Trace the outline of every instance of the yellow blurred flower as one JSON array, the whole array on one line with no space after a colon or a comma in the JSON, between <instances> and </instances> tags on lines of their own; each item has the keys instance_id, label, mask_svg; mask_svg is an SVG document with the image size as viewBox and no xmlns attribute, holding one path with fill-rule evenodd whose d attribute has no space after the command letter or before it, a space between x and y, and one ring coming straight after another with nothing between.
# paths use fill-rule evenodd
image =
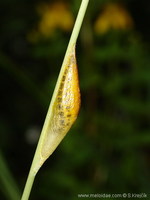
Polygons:
<instances>
[{"instance_id":1,"label":"yellow blurred flower","mask_svg":"<svg viewBox=\"0 0 150 200\"><path fill-rule=\"evenodd\" d=\"M108 30L113 29L123 29L121 30L132 28L133 26L133 21L130 15L126 9L122 6L120 4L114 3L110 3L106 5L105 6L102 12L98 17L95 23L94 28L96 32L97 33L102 34L107 32Z\"/></svg>"},{"instance_id":2,"label":"yellow blurred flower","mask_svg":"<svg viewBox=\"0 0 150 200\"><path fill-rule=\"evenodd\" d=\"M39 7L38 10L38 11L41 16L42 17L40 22L39 23L38 27L40 32L45 36L49 36L56 28L59 28L65 31L68 31L72 29L73 24L74 20L72 15L67 5L67 4L64 3L60 1L59 1L57 2L56 2L51 5L44 5Z\"/></svg>"},{"instance_id":3,"label":"yellow blurred flower","mask_svg":"<svg viewBox=\"0 0 150 200\"><path fill-rule=\"evenodd\" d=\"M46 37L48 37L52 35L56 29L60 29L67 32L71 30L73 26L74 22L74 18L67 4L62 1L58 1L51 4L42 4L37 7L37 11L41 17L41 18L38 24L37 31L35 30L31 31L28 35L28 39L31 41L36 42L40 35Z\"/></svg>"}]
</instances>

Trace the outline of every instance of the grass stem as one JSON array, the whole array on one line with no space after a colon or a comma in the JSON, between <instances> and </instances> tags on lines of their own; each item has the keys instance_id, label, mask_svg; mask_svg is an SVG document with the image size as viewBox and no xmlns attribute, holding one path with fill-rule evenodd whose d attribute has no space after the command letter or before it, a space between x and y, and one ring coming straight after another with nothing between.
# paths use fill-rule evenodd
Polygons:
<instances>
[{"instance_id":1,"label":"grass stem","mask_svg":"<svg viewBox=\"0 0 150 200\"><path fill-rule=\"evenodd\" d=\"M37 147L32 164L30 170L27 180L24 190L21 200L28 200L29 198L33 183L36 175L40 167L41 167L45 160L42 160L41 155L40 155L43 139L47 133L49 126L50 120L52 116L53 107L53 103L55 100L57 93L60 81L61 80L65 65L67 61L68 54L69 54L73 47L76 43L83 20L85 14L89 1L90 0L82 0L81 4L77 17L72 33L68 46L64 59L61 69L56 85L49 108L47 114L44 124L39 141Z\"/></svg>"}]
</instances>

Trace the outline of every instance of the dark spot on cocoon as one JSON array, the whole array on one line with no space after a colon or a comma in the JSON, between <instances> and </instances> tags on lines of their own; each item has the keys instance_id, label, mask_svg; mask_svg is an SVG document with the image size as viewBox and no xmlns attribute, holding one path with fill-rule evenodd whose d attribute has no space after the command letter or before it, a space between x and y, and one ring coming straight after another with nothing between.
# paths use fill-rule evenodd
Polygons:
<instances>
[{"instance_id":1,"label":"dark spot on cocoon","mask_svg":"<svg viewBox=\"0 0 150 200\"><path fill-rule=\"evenodd\" d=\"M57 99L59 103L62 102L62 98L58 97L58 99Z\"/></svg>"},{"instance_id":2,"label":"dark spot on cocoon","mask_svg":"<svg viewBox=\"0 0 150 200\"><path fill-rule=\"evenodd\" d=\"M70 106L66 106L66 109L70 109Z\"/></svg>"},{"instance_id":3,"label":"dark spot on cocoon","mask_svg":"<svg viewBox=\"0 0 150 200\"><path fill-rule=\"evenodd\" d=\"M58 104L58 109L61 110L63 109L63 106L60 104Z\"/></svg>"},{"instance_id":4,"label":"dark spot on cocoon","mask_svg":"<svg viewBox=\"0 0 150 200\"><path fill-rule=\"evenodd\" d=\"M65 72L66 75L68 73L68 69L66 69ZM69 66L68 65L68 67L69 67Z\"/></svg>"},{"instance_id":5,"label":"dark spot on cocoon","mask_svg":"<svg viewBox=\"0 0 150 200\"><path fill-rule=\"evenodd\" d=\"M62 91L61 89L58 93L58 96L62 96Z\"/></svg>"},{"instance_id":6,"label":"dark spot on cocoon","mask_svg":"<svg viewBox=\"0 0 150 200\"><path fill-rule=\"evenodd\" d=\"M62 118L64 116L64 112L60 112L58 113Z\"/></svg>"},{"instance_id":7,"label":"dark spot on cocoon","mask_svg":"<svg viewBox=\"0 0 150 200\"><path fill-rule=\"evenodd\" d=\"M66 126L69 126L70 124L71 123L67 123Z\"/></svg>"},{"instance_id":8,"label":"dark spot on cocoon","mask_svg":"<svg viewBox=\"0 0 150 200\"><path fill-rule=\"evenodd\" d=\"M60 124L64 126L65 122L64 120L60 120L60 122L59 120Z\"/></svg>"},{"instance_id":9,"label":"dark spot on cocoon","mask_svg":"<svg viewBox=\"0 0 150 200\"><path fill-rule=\"evenodd\" d=\"M65 81L66 76L63 76L62 79L62 81Z\"/></svg>"},{"instance_id":10,"label":"dark spot on cocoon","mask_svg":"<svg viewBox=\"0 0 150 200\"><path fill-rule=\"evenodd\" d=\"M61 83L60 88L60 90L62 90L64 86L64 83Z\"/></svg>"}]
</instances>

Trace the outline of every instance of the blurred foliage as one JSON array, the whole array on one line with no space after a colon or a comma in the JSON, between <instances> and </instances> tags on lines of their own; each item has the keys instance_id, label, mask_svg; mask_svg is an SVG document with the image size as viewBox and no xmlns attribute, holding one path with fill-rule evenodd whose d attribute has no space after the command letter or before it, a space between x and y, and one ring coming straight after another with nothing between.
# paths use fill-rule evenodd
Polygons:
<instances>
[{"instance_id":1,"label":"blurred foliage","mask_svg":"<svg viewBox=\"0 0 150 200\"><path fill-rule=\"evenodd\" d=\"M77 52L82 100L82 105L78 119L73 127L57 149L41 169L36 179L31 195L31 199L40 200L56 199L67 200L76 200L79 193L119 193L126 192L139 193L144 192L148 194L150 186L150 154L149 114L150 106L149 102L150 94L150 59L149 55L150 43L150 23L148 19L150 12L150 2L145 0L141 1L131 0L100 0L90 2L88 10L77 45ZM38 1L1 0L0 5L1 18L0 23L1 28L0 37L0 78L1 84L0 91L1 95L0 130L0 142L1 150L6 158L10 171L9 177L14 176L22 192L34 153L39 135L54 88L78 9L81 1L77 0L55 1L50 0ZM0 180L0 200L7 199L6 193L8 192L2 180ZM6 176L6 181L10 180Z\"/></svg>"}]
</instances>

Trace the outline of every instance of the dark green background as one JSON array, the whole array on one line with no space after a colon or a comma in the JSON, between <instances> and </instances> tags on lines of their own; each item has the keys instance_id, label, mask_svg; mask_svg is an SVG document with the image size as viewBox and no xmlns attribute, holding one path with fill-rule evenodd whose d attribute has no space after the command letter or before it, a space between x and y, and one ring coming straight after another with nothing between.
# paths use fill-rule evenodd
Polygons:
<instances>
[{"instance_id":1,"label":"dark green background","mask_svg":"<svg viewBox=\"0 0 150 200\"><path fill-rule=\"evenodd\" d=\"M126 0L118 1L124 4L132 16L134 23L134 27L131 31L111 30L103 35L97 35L92 27L102 7L105 2L112 2L109 0L91 0L80 36L77 43L77 57L80 81L82 101L81 108L78 119L63 141L41 169L36 178L31 195L31 200L76 200L78 194L103 193L145 193L149 194L150 188L150 149L149 116L150 106L149 102L150 92L150 16L150 2L147 0L140 1L134 0ZM0 7L0 121L0 150L4 160L0 160L0 200L10 199L8 186L10 177L14 177L16 183L21 193L23 189L34 153L36 147L37 141L29 141L28 137L34 130L36 138L42 127L51 97L57 78L65 52L71 32L67 33L58 29L52 37L40 39L37 43L32 43L27 40L27 34L37 25L39 18L36 12L36 6L43 1L27 0L0 0ZM70 3L74 18L76 15L81 1L77 0L71 0ZM11 173L7 178L7 167ZM1 165L4 161L6 166Z\"/></svg>"}]
</instances>

